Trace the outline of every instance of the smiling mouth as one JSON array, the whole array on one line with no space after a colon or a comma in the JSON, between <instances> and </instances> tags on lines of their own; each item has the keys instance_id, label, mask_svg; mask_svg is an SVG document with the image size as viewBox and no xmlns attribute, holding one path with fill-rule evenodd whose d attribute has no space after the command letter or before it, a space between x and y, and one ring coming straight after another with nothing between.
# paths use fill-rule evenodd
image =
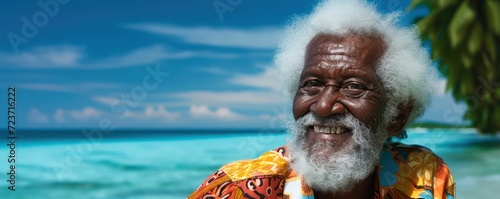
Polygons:
<instances>
[{"instance_id":1,"label":"smiling mouth","mask_svg":"<svg viewBox=\"0 0 500 199\"><path fill-rule=\"evenodd\" d=\"M350 130L350 129L346 127L338 126L318 126L314 125L316 126L311 126L311 127L315 133L332 134L343 134L351 131Z\"/></svg>"}]
</instances>

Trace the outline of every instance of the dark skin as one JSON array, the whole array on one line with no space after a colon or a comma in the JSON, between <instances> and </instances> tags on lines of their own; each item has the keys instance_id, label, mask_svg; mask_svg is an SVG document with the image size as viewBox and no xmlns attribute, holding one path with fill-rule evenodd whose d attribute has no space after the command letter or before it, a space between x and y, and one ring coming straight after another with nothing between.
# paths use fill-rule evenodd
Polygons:
<instances>
[{"instance_id":1,"label":"dark skin","mask_svg":"<svg viewBox=\"0 0 500 199\"><path fill-rule=\"evenodd\" d=\"M320 34L313 38L307 47L304 69L301 73L299 87L293 102L293 113L296 120L310 112L314 113L320 117L332 117L350 113L361 122L370 127L376 127L381 123L382 115L388 101L386 92L380 79L376 73L376 65L385 50L385 44L380 37L355 35L339 36ZM322 133L315 133L311 125L306 132L306 140L309 154L321 154L327 157L336 152L340 147L335 145L346 143L351 138L352 134L349 129L340 134ZM347 198L352 199L373 198L375 174L373 172L368 178L356 184L351 191L344 193L321 193L315 190L315 198ZM411 111L411 105L400 106L400 113L387 128L388 135L396 135L402 130ZM313 147L314 143L319 141L332 143L332 147Z\"/></svg>"}]
</instances>

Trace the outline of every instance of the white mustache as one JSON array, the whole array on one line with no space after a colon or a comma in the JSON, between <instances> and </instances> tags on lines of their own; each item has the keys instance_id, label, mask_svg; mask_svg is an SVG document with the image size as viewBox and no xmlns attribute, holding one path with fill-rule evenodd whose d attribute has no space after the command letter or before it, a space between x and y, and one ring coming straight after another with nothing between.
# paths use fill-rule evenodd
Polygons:
<instances>
[{"instance_id":1,"label":"white mustache","mask_svg":"<svg viewBox=\"0 0 500 199\"><path fill-rule=\"evenodd\" d=\"M336 126L344 127L350 129L354 129L357 125L352 123L358 121L352 114L347 114L336 116L332 116L325 118L320 117L315 114L311 112L310 112L305 115L299 118L296 122L297 127L302 128L306 128L310 126L325 126L338 127Z\"/></svg>"}]
</instances>

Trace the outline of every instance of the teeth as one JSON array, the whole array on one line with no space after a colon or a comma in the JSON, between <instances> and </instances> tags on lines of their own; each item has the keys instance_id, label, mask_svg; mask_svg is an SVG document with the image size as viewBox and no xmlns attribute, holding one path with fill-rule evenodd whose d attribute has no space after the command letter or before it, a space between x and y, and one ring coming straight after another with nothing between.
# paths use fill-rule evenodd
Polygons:
<instances>
[{"instance_id":1,"label":"teeth","mask_svg":"<svg viewBox=\"0 0 500 199\"><path fill-rule=\"evenodd\" d=\"M327 133L331 133L330 128L331 127L323 127L323 131L321 132Z\"/></svg>"},{"instance_id":2,"label":"teeth","mask_svg":"<svg viewBox=\"0 0 500 199\"><path fill-rule=\"evenodd\" d=\"M314 132L319 133L336 134L340 134L344 133L347 129L343 127L336 127L318 126L313 126L313 128Z\"/></svg>"}]
</instances>

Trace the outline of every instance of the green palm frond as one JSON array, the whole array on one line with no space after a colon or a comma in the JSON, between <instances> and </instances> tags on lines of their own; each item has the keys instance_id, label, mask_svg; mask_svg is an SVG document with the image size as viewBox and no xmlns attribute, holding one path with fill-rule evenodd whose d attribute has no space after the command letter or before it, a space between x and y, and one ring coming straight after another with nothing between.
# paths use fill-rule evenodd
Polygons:
<instances>
[{"instance_id":1,"label":"green palm frond","mask_svg":"<svg viewBox=\"0 0 500 199\"><path fill-rule=\"evenodd\" d=\"M430 10L429 14L414 21L420 29L422 38L431 42L431 57L439 63L439 71L447 77L446 91L451 91L454 98L458 101L466 102L468 109L464 117L471 121L472 126L477 128L483 133L495 133L500 131L500 23L500 0L413 0L406 10L410 11L423 6Z\"/></svg>"}]
</instances>

